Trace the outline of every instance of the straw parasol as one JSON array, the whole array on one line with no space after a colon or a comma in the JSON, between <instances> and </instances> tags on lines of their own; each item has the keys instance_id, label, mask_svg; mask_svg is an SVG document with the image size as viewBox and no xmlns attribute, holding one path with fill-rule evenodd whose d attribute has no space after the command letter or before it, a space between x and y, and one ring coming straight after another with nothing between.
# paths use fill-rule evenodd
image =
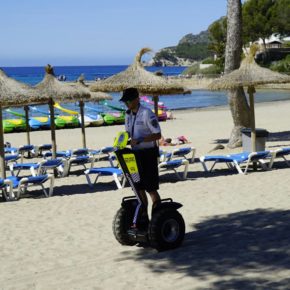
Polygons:
<instances>
[{"instance_id":1,"label":"straw parasol","mask_svg":"<svg viewBox=\"0 0 290 290\"><path fill-rule=\"evenodd\" d=\"M53 158L56 158L56 140L55 133L54 112L54 99L61 102L65 102L86 99L90 97L90 94L88 90L79 86L73 86L67 83L62 82L58 81L54 74L52 66L48 65L45 68L46 73L44 79L39 83L35 87L39 92L41 96L45 97L49 104L50 114L51 130L52 148L52 152Z\"/></svg>"},{"instance_id":2,"label":"straw parasol","mask_svg":"<svg viewBox=\"0 0 290 290\"><path fill-rule=\"evenodd\" d=\"M140 93L152 95L154 99L154 104L155 112L157 115L158 109L158 96L161 95L176 94L180 94L184 93L186 89L182 86L166 79L160 76L154 74L145 70L141 61L142 56L146 53L151 52L151 48L142 48L137 54L133 63L126 70L119 73L110 77L105 80L98 81L90 87L91 91L116 92L122 91L130 87L133 87L138 89Z\"/></svg>"},{"instance_id":3,"label":"straw parasol","mask_svg":"<svg viewBox=\"0 0 290 290\"><path fill-rule=\"evenodd\" d=\"M72 83L71 85L76 87L80 87L87 91L90 95L90 98L85 101L98 102L104 100L112 100L112 96L109 94L102 92L91 92L89 89L88 85L86 85L84 81L85 79L83 74L80 74L82 75L78 78L76 83ZM83 148L87 148L86 143L85 123L84 120L84 100L80 100L79 103L81 119L81 123L82 139Z\"/></svg>"},{"instance_id":4,"label":"straw parasol","mask_svg":"<svg viewBox=\"0 0 290 290\"><path fill-rule=\"evenodd\" d=\"M256 136L255 123L254 100L255 86L258 85L274 83L285 83L290 82L290 77L286 75L275 72L265 68L260 67L255 61L254 58L255 54L258 49L257 46L252 46L249 53L242 62L239 69L237 69L226 75L212 82L209 86L209 90L228 90L243 86L247 86L248 87L247 91L249 95L250 108L251 120L251 133L252 151L256 151Z\"/></svg>"},{"instance_id":5,"label":"straw parasol","mask_svg":"<svg viewBox=\"0 0 290 290\"><path fill-rule=\"evenodd\" d=\"M38 94L37 90L27 85L17 81L12 78L8 77L4 72L4 71L0 69L0 161L1 177L4 178L6 177L5 167L4 152L4 139L3 134L2 111L2 107L16 106L20 106L27 105L32 103L36 104L37 103L43 103L46 99ZM29 127L26 122L27 131Z\"/></svg>"}]
</instances>

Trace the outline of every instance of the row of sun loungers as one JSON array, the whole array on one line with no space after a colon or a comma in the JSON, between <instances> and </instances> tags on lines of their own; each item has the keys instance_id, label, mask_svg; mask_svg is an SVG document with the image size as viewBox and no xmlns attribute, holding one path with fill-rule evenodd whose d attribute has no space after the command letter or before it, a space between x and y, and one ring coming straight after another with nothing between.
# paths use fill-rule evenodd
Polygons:
<instances>
[{"instance_id":1,"label":"row of sun loungers","mask_svg":"<svg viewBox=\"0 0 290 290\"><path fill-rule=\"evenodd\" d=\"M83 166L85 170L84 172L89 186L92 187L97 181L100 176L112 176L118 188L124 187L125 183L122 171L117 166L113 152L114 147L106 147L96 150L81 149L62 151L58 151L56 155L57 159L52 159L51 145L46 144L38 146L25 145L18 148L10 147L5 147L6 157L5 155L6 164L12 175L5 180L0 181L0 189L6 200L19 199L21 193L26 191L28 185L40 185L46 197L53 195L54 178L57 176L64 177L69 175L73 166ZM159 167L160 171L166 171L171 170L175 172L178 179L185 179L187 175L189 162L194 162L195 149L190 147L188 148L183 148L179 151L173 151L169 154L168 152L159 152L161 154ZM43 159L38 162L27 163L22 161L25 155L28 157L42 157ZM96 167L97 163L105 159L109 161L109 167ZM43 184L47 181L50 181L49 191L45 189ZM22 177L22 171L30 172L28 176ZM176 170L183 166L184 170L180 173ZM191 154L190 159L185 159L186 154ZM94 181L90 181L93 174L95 177ZM4 192L5 187L10 189ZM19 163L17 159L21 159Z\"/></svg>"},{"instance_id":2,"label":"row of sun loungers","mask_svg":"<svg viewBox=\"0 0 290 290\"><path fill-rule=\"evenodd\" d=\"M112 176L117 188L120 189L125 186L125 180L122 171L117 165L113 151L113 147L106 147L96 150L81 149L62 151L57 151L57 159L52 159L51 144L45 144L40 146L26 145L19 148L9 147L5 147L5 162L10 171L11 175L4 180L0 178L0 190L4 199L9 200L19 199L22 193L26 191L28 187L37 185L41 187L46 197L52 196L53 192L54 181L55 177L67 177L71 172L73 166L82 166L84 169L84 174L89 186L93 187L97 182L101 176ZM224 155L209 155L201 156L199 160L205 172L212 172L215 168L217 164L225 164L228 169L235 170L241 174L247 174L253 163L265 170L271 169L277 159L282 159L290 168L290 162L286 159L290 152L290 147L270 151L248 152ZM170 152L160 151L160 159L159 168L160 172L173 171L179 180L183 180L187 178L189 164L196 160L196 151L194 147L186 147L177 149ZM24 155L43 158L39 162L31 163L22 162ZM98 166L99 161L106 160L109 162L108 167ZM30 172L27 176L22 176L22 171ZM44 186L45 182L50 185L46 188ZM18 164L19 158L21 160Z\"/></svg>"}]
</instances>

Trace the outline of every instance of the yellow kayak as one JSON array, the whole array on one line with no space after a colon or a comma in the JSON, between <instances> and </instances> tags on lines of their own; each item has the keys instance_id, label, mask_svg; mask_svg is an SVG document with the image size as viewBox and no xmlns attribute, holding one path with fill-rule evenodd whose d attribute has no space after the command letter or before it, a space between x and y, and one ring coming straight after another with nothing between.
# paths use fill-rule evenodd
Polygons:
<instances>
[{"instance_id":1,"label":"yellow kayak","mask_svg":"<svg viewBox=\"0 0 290 290\"><path fill-rule=\"evenodd\" d=\"M11 132L11 128L13 127L13 131L24 131L26 128L25 120L23 119L6 119L3 125L4 132Z\"/></svg>"},{"instance_id":2,"label":"yellow kayak","mask_svg":"<svg viewBox=\"0 0 290 290\"><path fill-rule=\"evenodd\" d=\"M55 103L54 106L56 108L60 110L69 114L75 115L79 115L80 114L76 111L70 110L61 106L60 105L59 103Z\"/></svg>"}]
</instances>

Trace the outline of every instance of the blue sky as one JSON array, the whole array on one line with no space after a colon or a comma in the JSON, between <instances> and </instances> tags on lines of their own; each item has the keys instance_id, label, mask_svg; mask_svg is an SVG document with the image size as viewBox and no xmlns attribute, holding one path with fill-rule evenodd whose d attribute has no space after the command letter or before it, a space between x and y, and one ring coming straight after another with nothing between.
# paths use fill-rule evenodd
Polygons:
<instances>
[{"instance_id":1,"label":"blue sky","mask_svg":"<svg viewBox=\"0 0 290 290\"><path fill-rule=\"evenodd\" d=\"M205 29L214 21L226 14L226 0L148 0L144 1L134 0L77 0L11 0L1 1L0 22L1 43L0 48L0 66L42 66L48 63L55 65L101 65L130 64L139 49L146 46L152 48L155 52L164 47L176 45L183 36L189 33L196 34Z\"/></svg>"}]
</instances>

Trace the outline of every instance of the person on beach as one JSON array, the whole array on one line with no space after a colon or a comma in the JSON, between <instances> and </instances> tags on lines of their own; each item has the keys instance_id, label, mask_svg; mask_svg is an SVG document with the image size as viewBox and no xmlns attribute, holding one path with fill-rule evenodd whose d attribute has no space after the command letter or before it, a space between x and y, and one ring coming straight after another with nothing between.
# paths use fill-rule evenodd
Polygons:
<instances>
[{"instance_id":1,"label":"person on beach","mask_svg":"<svg viewBox=\"0 0 290 290\"><path fill-rule=\"evenodd\" d=\"M130 144L132 148L135 152L137 157L137 161L139 165L140 185L139 196L143 205L142 216L147 215L148 199L147 201L146 190L152 199L153 206L153 210L160 200L160 197L158 192L159 186L158 160L159 154L159 148L157 144L158 141L161 137L161 130L156 115L148 108L140 104L139 93L136 88L129 88L125 90L124 89L122 97L120 100L125 103L128 109L126 112L125 123L125 129L128 133L131 139Z\"/></svg>"},{"instance_id":2,"label":"person on beach","mask_svg":"<svg viewBox=\"0 0 290 290\"><path fill-rule=\"evenodd\" d=\"M178 145L187 144L191 143L186 137L182 135L182 136L177 137L176 140L172 140L172 138L164 138L162 135L161 138L159 141L159 146L174 146Z\"/></svg>"}]
</instances>

